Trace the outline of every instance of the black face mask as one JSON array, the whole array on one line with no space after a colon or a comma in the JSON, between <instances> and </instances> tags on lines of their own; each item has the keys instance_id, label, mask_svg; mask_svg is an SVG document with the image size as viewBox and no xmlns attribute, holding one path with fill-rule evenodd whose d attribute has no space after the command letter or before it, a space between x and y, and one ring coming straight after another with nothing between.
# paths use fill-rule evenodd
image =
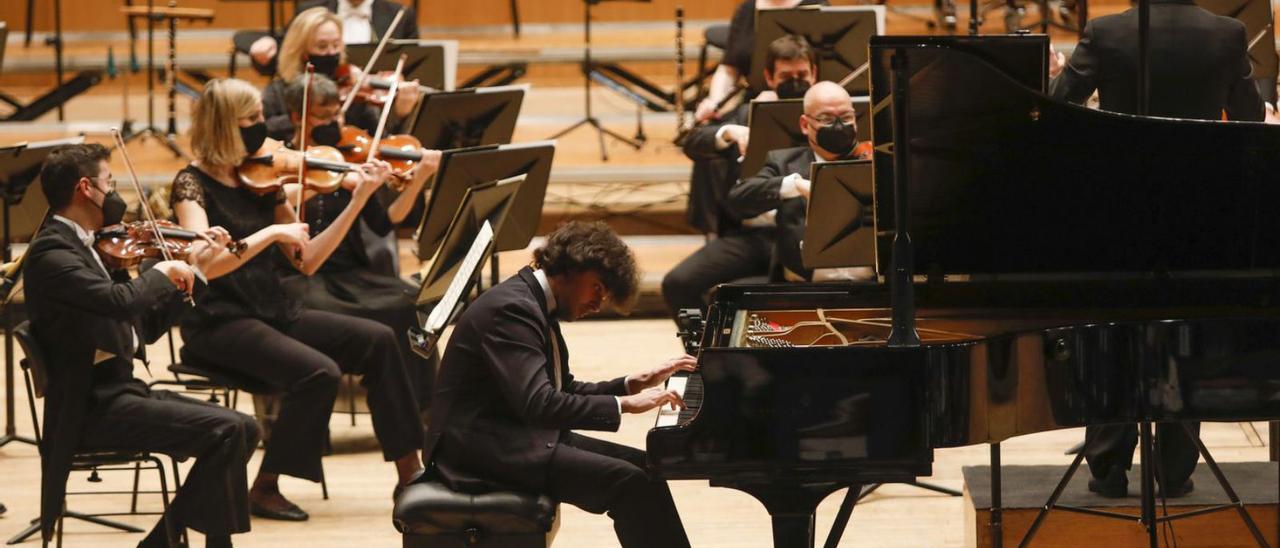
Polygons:
<instances>
[{"instance_id":1,"label":"black face mask","mask_svg":"<svg viewBox=\"0 0 1280 548\"><path fill-rule=\"evenodd\" d=\"M332 78L335 74L338 67L340 55L336 54L328 55L309 55L309 62L313 65L316 72L323 74Z\"/></svg>"},{"instance_id":2,"label":"black face mask","mask_svg":"<svg viewBox=\"0 0 1280 548\"><path fill-rule=\"evenodd\" d=\"M245 148L247 155L252 156L258 151L266 140L268 131L265 122L258 122L251 126L239 128L241 138Z\"/></svg>"},{"instance_id":3,"label":"black face mask","mask_svg":"<svg viewBox=\"0 0 1280 548\"><path fill-rule=\"evenodd\" d=\"M849 155L854 150L856 139L856 128L852 125L846 124L842 119L836 119L832 124L818 128L816 132L816 144L825 150L843 158Z\"/></svg>"},{"instance_id":4,"label":"black face mask","mask_svg":"<svg viewBox=\"0 0 1280 548\"><path fill-rule=\"evenodd\" d=\"M806 80L795 78L790 78L777 84L775 91L780 99L792 99L803 98L805 94L812 85Z\"/></svg>"},{"instance_id":5,"label":"black face mask","mask_svg":"<svg viewBox=\"0 0 1280 548\"><path fill-rule=\"evenodd\" d=\"M127 208L127 204L123 198L114 190L104 194L103 203L99 206L103 214L103 226L109 226L118 224L122 221Z\"/></svg>"},{"instance_id":6,"label":"black face mask","mask_svg":"<svg viewBox=\"0 0 1280 548\"><path fill-rule=\"evenodd\" d=\"M325 125L313 127L311 131L311 137L312 143L320 145L337 147L341 140L341 128L336 121Z\"/></svg>"}]
</instances>

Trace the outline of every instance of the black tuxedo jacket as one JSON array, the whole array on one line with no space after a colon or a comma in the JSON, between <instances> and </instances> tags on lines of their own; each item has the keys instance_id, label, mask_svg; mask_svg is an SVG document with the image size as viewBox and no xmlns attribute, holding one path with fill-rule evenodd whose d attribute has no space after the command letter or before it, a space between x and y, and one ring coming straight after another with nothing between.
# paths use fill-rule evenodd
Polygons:
<instances>
[{"instance_id":1,"label":"black tuxedo jacket","mask_svg":"<svg viewBox=\"0 0 1280 548\"><path fill-rule=\"evenodd\" d=\"M483 293L459 318L447 344L437 377L423 459L433 471L423 477L438 476L457 491L479 492L501 488L541 491L545 484L547 464L564 431L574 429L616 431L621 422L616 396L626 395L625 376L599 384L576 381L568 370L568 350L559 334L558 322L548 316L546 298L531 269L526 267L513 277ZM560 342L563 390L555 389L551 331L555 331Z\"/></svg>"},{"instance_id":2,"label":"black tuxedo jacket","mask_svg":"<svg viewBox=\"0 0 1280 548\"><path fill-rule=\"evenodd\" d=\"M99 267L90 250L77 238L75 230L51 218L30 246L25 261L25 294L31 330L45 357L48 380L45 398L42 450L42 524L44 536L49 539L60 512L71 459L80 442L85 417L98 404L126 392L146 393L146 385L131 376L134 329L141 340L136 355L141 358L145 343L155 341L175 324L182 311L189 308L176 286L160 271L150 270L131 280L123 270L110 276ZM100 349L127 358L94 365L95 352Z\"/></svg>"},{"instance_id":3,"label":"black tuxedo jacket","mask_svg":"<svg viewBox=\"0 0 1280 548\"><path fill-rule=\"evenodd\" d=\"M373 40L377 41L387 34L392 21L401 7L398 3L387 0L367 0L372 2L372 25L374 32ZM416 13L412 7L404 6L405 12L399 25L392 33L391 39L415 39L419 38ZM338 9L338 0L309 0L303 2L299 2L296 8L297 13L316 7L323 7L335 13Z\"/></svg>"},{"instance_id":4,"label":"black tuxedo jacket","mask_svg":"<svg viewBox=\"0 0 1280 548\"><path fill-rule=\"evenodd\" d=\"M805 180L809 178L812 164L816 161L816 156L809 146L801 146L770 151L760 172L739 182L728 192L728 206L740 218L750 218L777 208L776 222L778 227L770 278L776 281L781 280L781 266L808 279L811 272L803 267L800 248L804 236L807 204L803 197L784 199L779 196L783 179L793 173L799 173Z\"/></svg>"},{"instance_id":5,"label":"black tuxedo jacket","mask_svg":"<svg viewBox=\"0 0 1280 548\"><path fill-rule=\"evenodd\" d=\"M685 155L694 162L690 178L691 187L687 212L687 220L690 225L702 232L724 234L740 228L741 221L726 205L727 193L741 176L737 145L718 151L715 146L715 133L726 124L747 125L749 103L744 103L717 122L693 129L687 136L682 146Z\"/></svg>"},{"instance_id":6,"label":"black tuxedo jacket","mask_svg":"<svg viewBox=\"0 0 1280 548\"><path fill-rule=\"evenodd\" d=\"M1192 0L1152 0L1150 18L1150 91L1149 114L1155 116L1216 120L1226 111L1230 120L1263 120L1263 105L1252 79L1244 25L1236 19L1215 15L1195 5ZM1086 26L1076 48L1064 70L1051 84L1051 93L1056 98L1082 104L1097 89L1102 110L1136 114L1138 47L1136 8L1122 13L1093 19Z\"/></svg>"}]
</instances>

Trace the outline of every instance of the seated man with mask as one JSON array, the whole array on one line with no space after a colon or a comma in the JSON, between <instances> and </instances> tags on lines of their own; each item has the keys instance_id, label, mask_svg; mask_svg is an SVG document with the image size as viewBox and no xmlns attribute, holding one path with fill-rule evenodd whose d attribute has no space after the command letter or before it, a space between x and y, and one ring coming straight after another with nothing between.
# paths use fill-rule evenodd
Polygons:
<instances>
[{"instance_id":1,"label":"seated man with mask","mask_svg":"<svg viewBox=\"0 0 1280 548\"><path fill-rule=\"evenodd\" d=\"M750 104L744 103L725 116L721 121L696 128L687 137L683 144L684 152L695 164L691 182L689 210L692 224L717 236L669 271L662 281L663 296L674 319L682 308L705 308L705 295L715 285L745 278L767 276L773 248L776 228L770 215L741 220L725 207L726 194L740 177L740 159L745 153L749 137L747 122ZM763 74L769 90L762 93L756 100L799 99L816 80L816 66L814 52L803 36L787 35L770 42ZM701 226L694 220L695 215L710 219Z\"/></svg>"},{"instance_id":2,"label":"seated man with mask","mask_svg":"<svg viewBox=\"0 0 1280 548\"><path fill-rule=\"evenodd\" d=\"M803 266L801 254L810 184L807 178L814 162L870 158L870 145L858 145L857 138L856 114L850 95L838 84L831 82L818 82L804 94L804 113L798 121L800 129L808 138L808 145L770 151L760 172L742 180L729 191L727 205L737 215L744 218L773 214L777 232L770 272L770 281L808 281L814 279L814 273Z\"/></svg>"}]
</instances>

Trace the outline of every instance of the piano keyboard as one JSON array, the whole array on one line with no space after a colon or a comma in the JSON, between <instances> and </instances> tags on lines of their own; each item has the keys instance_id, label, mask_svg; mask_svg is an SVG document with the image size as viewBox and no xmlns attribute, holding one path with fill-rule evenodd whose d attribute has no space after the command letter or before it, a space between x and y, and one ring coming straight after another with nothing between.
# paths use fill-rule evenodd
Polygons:
<instances>
[{"instance_id":1,"label":"piano keyboard","mask_svg":"<svg viewBox=\"0 0 1280 548\"><path fill-rule=\"evenodd\" d=\"M696 415L701 405L703 396L703 383L701 375L697 373L690 374L680 373L668 378L666 388L675 391L681 395L686 404L686 408L682 411L675 409L672 405L668 404L660 408L655 425L656 428L675 426L686 423Z\"/></svg>"}]
</instances>

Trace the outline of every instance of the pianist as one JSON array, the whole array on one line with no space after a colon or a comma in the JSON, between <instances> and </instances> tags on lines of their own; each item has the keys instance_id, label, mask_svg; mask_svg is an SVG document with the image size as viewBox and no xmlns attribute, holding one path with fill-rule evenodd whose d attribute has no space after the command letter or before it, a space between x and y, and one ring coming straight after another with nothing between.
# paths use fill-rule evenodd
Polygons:
<instances>
[{"instance_id":1,"label":"pianist","mask_svg":"<svg viewBox=\"0 0 1280 548\"><path fill-rule=\"evenodd\" d=\"M1150 81L1149 114L1154 116L1215 120L1225 117L1232 120L1263 121L1264 106L1252 79L1245 28L1237 19L1214 15L1188 0L1152 0L1150 8ZM1137 8L1114 15L1097 18L1087 24L1071 57L1049 87L1054 98L1082 104L1097 90L1101 109L1135 115L1138 81L1134 67L1138 66ZM1108 497L1127 497L1127 471L1131 466L1138 431L1134 424L1088 426L1083 450L1091 470L1090 490ZM1184 496L1195 488L1190 477L1197 464L1198 452L1195 443L1177 423L1159 423L1156 430L1156 446L1159 462L1157 478L1166 497ZM1198 422L1190 429L1198 434Z\"/></svg>"},{"instance_id":2,"label":"pianist","mask_svg":"<svg viewBox=\"0 0 1280 548\"><path fill-rule=\"evenodd\" d=\"M809 175L814 162L870 158L870 146L857 144L856 114L850 95L838 84L824 80L814 85L804 94L804 113L797 122L809 145L769 151L765 166L757 173L740 181L728 193L728 207L741 218L750 219L760 216L772 216L771 222L778 227L770 276L773 281L806 281L814 278L813 273L802 265L800 248L805 229L807 204L810 188Z\"/></svg>"},{"instance_id":3,"label":"pianist","mask_svg":"<svg viewBox=\"0 0 1280 548\"><path fill-rule=\"evenodd\" d=\"M593 513L608 513L623 548L690 546L666 482L650 480L645 470L645 454L641 450L572 433L572 429L617 431L623 413L643 413L665 404L684 405L677 392L657 388L676 371L692 371L697 364L691 356L680 357L641 373L597 383L577 381L569 370L569 351L560 333L559 320L573 321L598 311L607 300L625 307L637 290L638 272L632 252L605 223L570 222L554 230L534 253L534 265L484 293L460 317L446 347L436 383L424 456L428 471L423 477L439 479L455 490L470 493L504 489L538 492Z\"/></svg>"}]
</instances>

